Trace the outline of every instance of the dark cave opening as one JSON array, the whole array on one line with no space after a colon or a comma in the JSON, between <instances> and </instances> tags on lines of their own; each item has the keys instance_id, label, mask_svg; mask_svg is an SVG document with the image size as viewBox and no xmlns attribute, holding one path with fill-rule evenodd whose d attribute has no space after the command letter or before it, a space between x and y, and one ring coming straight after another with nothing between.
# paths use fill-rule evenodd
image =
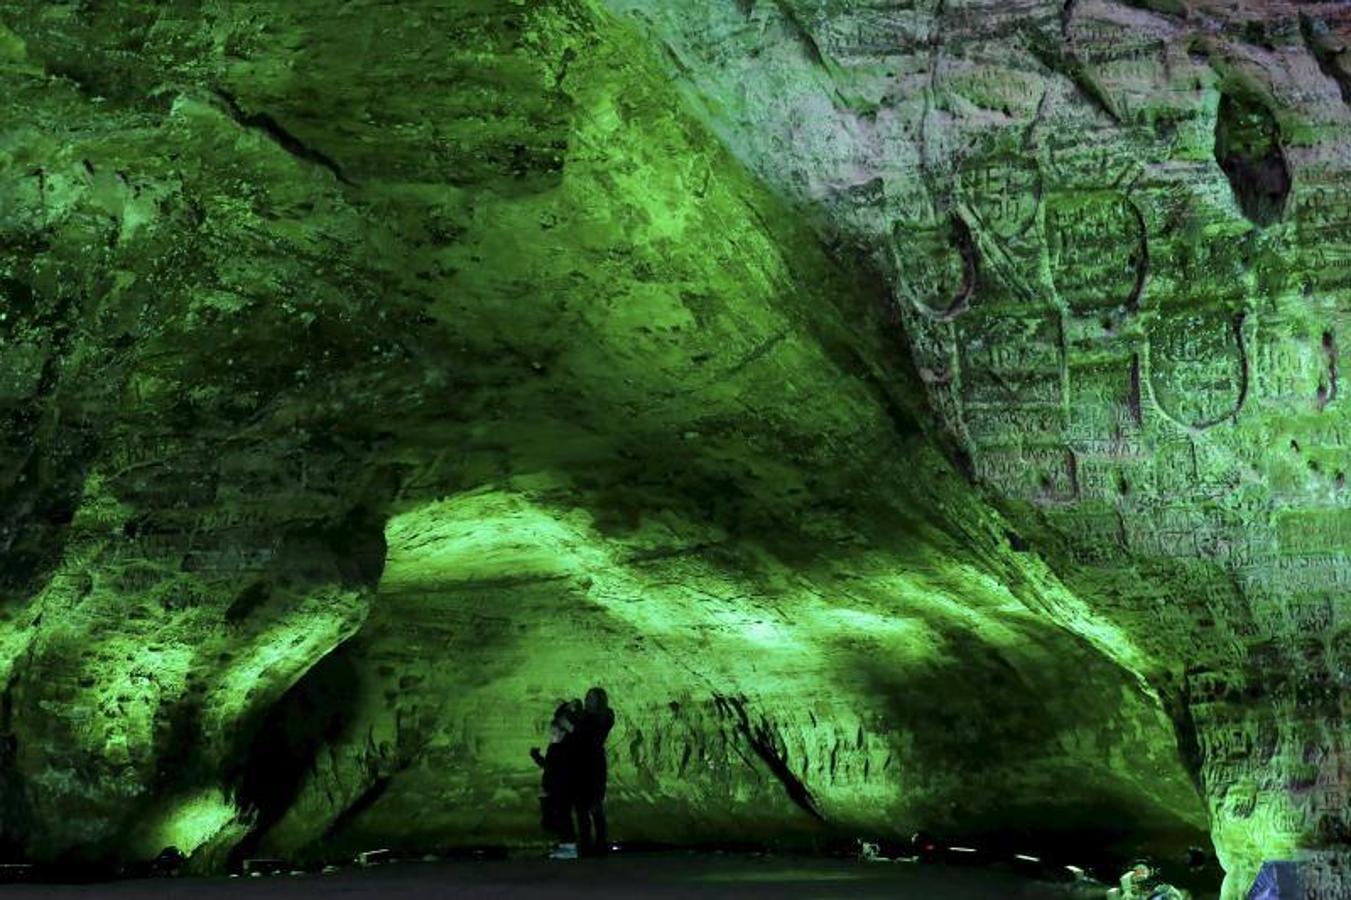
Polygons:
<instances>
[{"instance_id":1,"label":"dark cave opening","mask_svg":"<svg viewBox=\"0 0 1351 900\"><path fill-rule=\"evenodd\" d=\"M1221 96L1216 124L1214 155L1228 180L1244 217L1260 226L1274 225L1283 216L1291 186L1291 177L1281 144L1279 127L1273 114L1266 104L1244 93L1225 93Z\"/></svg>"}]
</instances>

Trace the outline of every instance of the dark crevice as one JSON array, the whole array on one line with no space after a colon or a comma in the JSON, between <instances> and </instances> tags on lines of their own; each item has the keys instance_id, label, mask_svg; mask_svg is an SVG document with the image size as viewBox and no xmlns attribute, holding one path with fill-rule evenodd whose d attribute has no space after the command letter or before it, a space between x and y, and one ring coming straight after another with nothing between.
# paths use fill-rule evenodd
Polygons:
<instances>
[{"instance_id":1,"label":"dark crevice","mask_svg":"<svg viewBox=\"0 0 1351 900\"><path fill-rule=\"evenodd\" d=\"M660 46L665 55L679 73L687 76L691 74L691 69L684 62L670 44L662 42Z\"/></svg>"},{"instance_id":2,"label":"dark crevice","mask_svg":"<svg viewBox=\"0 0 1351 900\"><path fill-rule=\"evenodd\" d=\"M168 113L172 99L166 94L157 95L150 90L151 85L136 72L124 67L106 65L107 58L86 55L76 59L49 59L44 62L44 69L49 76L67 81L84 99L126 108L138 108L149 112Z\"/></svg>"},{"instance_id":3,"label":"dark crevice","mask_svg":"<svg viewBox=\"0 0 1351 900\"><path fill-rule=\"evenodd\" d=\"M880 406L890 422L896 435L904 437L920 434L922 430L913 413L888 385L883 377L869 366L857 348L850 348L859 363L855 371L864 387L868 389Z\"/></svg>"},{"instance_id":4,"label":"dark crevice","mask_svg":"<svg viewBox=\"0 0 1351 900\"><path fill-rule=\"evenodd\" d=\"M1035 111L1024 132L1021 144L1024 153L1031 153L1034 149L1034 137L1037 126L1043 121L1046 107L1050 98L1050 91L1043 87L1042 92ZM1040 190L1040 181L1037 186Z\"/></svg>"},{"instance_id":5,"label":"dark crevice","mask_svg":"<svg viewBox=\"0 0 1351 900\"><path fill-rule=\"evenodd\" d=\"M189 692L181 700L165 704L156 712L156 758L162 761L151 786L149 796L163 796L214 781L217 773L212 763L204 752L201 693L205 693L205 685L193 674L189 674ZM144 809L132 807L125 827L132 828L144 813Z\"/></svg>"},{"instance_id":6,"label":"dark crevice","mask_svg":"<svg viewBox=\"0 0 1351 900\"><path fill-rule=\"evenodd\" d=\"M1132 355L1128 404L1134 423L1138 426L1143 425L1141 374L1141 366L1140 357L1138 353Z\"/></svg>"},{"instance_id":7,"label":"dark crevice","mask_svg":"<svg viewBox=\"0 0 1351 900\"><path fill-rule=\"evenodd\" d=\"M561 56L557 73L554 80L554 90L561 93L563 83L566 79L570 68L572 64L577 59L577 54L575 50L569 47L565 49Z\"/></svg>"},{"instance_id":8,"label":"dark crevice","mask_svg":"<svg viewBox=\"0 0 1351 900\"><path fill-rule=\"evenodd\" d=\"M1331 331L1324 331L1322 338L1322 348L1327 358L1328 372L1328 380L1326 384L1320 386L1317 397L1318 407L1320 411L1336 398L1338 387L1338 350L1334 335Z\"/></svg>"},{"instance_id":9,"label":"dark crevice","mask_svg":"<svg viewBox=\"0 0 1351 900\"><path fill-rule=\"evenodd\" d=\"M1238 36L1240 40L1252 46L1258 47L1270 53L1277 52L1278 48L1275 41L1273 31L1264 21L1248 21L1239 31Z\"/></svg>"},{"instance_id":10,"label":"dark crevice","mask_svg":"<svg viewBox=\"0 0 1351 900\"><path fill-rule=\"evenodd\" d=\"M970 228L962 218L954 214L951 218L951 225L953 240L963 262L963 284L948 308L943 314L942 319L951 318L969 309L971 300L977 288L979 277L979 256L975 240Z\"/></svg>"},{"instance_id":11,"label":"dark crevice","mask_svg":"<svg viewBox=\"0 0 1351 900\"><path fill-rule=\"evenodd\" d=\"M1188 12L1186 5L1180 0L1120 0L1127 6L1134 8L1165 15L1183 18L1187 18Z\"/></svg>"},{"instance_id":12,"label":"dark crevice","mask_svg":"<svg viewBox=\"0 0 1351 900\"><path fill-rule=\"evenodd\" d=\"M1204 754L1201 748L1198 731L1192 711L1189 681L1184 673L1181 691L1160 690L1159 695L1168 714L1174 724L1179 756L1185 770L1191 778L1199 796L1207 796L1204 775Z\"/></svg>"},{"instance_id":13,"label":"dark crevice","mask_svg":"<svg viewBox=\"0 0 1351 900\"><path fill-rule=\"evenodd\" d=\"M863 248L845 243L828 242L824 248L831 259L845 263L844 270L853 277L858 290L838 293L835 308L839 315L825 318L811 324L813 336L834 364L860 381L871 393L890 421L897 436L908 437L922 432L915 409L907 403L906 387L919 385L920 379L911 356L890 341L885 341L871 352L866 349L867 335L888 331L890 327L899 324L894 305L894 287ZM862 303L848 298L863 298Z\"/></svg>"},{"instance_id":14,"label":"dark crevice","mask_svg":"<svg viewBox=\"0 0 1351 900\"><path fill-rule=\"evenodd\" d=\"M35 296L31 286L18 279L7 277L0 277L0 307L6 311L5 319L0 321L0 329L12 334L23 320L32 316L35 311Z\"/></svg>"},{"instance_id":15,"label":"dark crevice","mask_svg":"<svg viewBox=\"0 0 1351 900\"><path fill-rule=\"evenodd\" d=\"M1139 231L1139 258L1136 270L1136 279L1126 303L1127 308L1131 313L1139 310L1150 268L1150 244L1147 226L1142 212L1136 203L1128 200L1126 202L1135 218Z\"/></svg>"},{"instance_id":16,"label":"dark crevice","mask_svg":"<svg viewBox=\"0 0 1351 900\"><path fill-rule=\"evenodd\" d=\"M233 95L221 90L215 90L214 94L225 106L231 118L244 128L263 133L284 151L299 159L326 169L341 183L354 187L355 182L348 178L336 161L321 151L306 144L286 129L268 113L246 113Z\"/></svg>"},{"instance_id":17,"label":"dark crevice","mask_svg":"<svg viewBox=\"0 0 1351 900\"><path fill-rule=\"evenodd\" d=\"M367 506L358 506L336 521L325 523L309 523L291 530L282 536L276 555L275 579L283 589L292 584L327 583L336 581L346 588L366 588L376 586L381 578L387 554L383 516ZM241 618L248 613L240 606Z\"/></svg>"},{"instance_id":18,"label":"dark crevice","mask_svg":"<svg viewBox=\"0 0 1351 900\"><path fill-rule=\"evenodd\" d=\"M1079 0L1064 0L1061 11L1061 19L1062 35L1067 42L1070 39L1072 22L1076 5Z\"/></svg>"},{"instance_id":19,"label":"dark crevice","mask_svg":"<svg viewBox=\"0 0 1351 900\"><path fill-rule=\"evenodd\" d=\"M956 250L961 258L963 271L961 284L942 309L925 305L929 313L941 321L947 321L960 315L970 309L970 303L979 286L979 250L970 227L961 216L954 213L948 219L943 237L952 249ZM894 233L898 242L902 241L904 232L902 223L897 223Z\"/></svg>"},{"instance_id":20,"label":"dark crevice","mask_svg":"<svg viewBox=\"0 0 1351 900\"><path fill-rule=\"evenodd\" d=\"M1323 74L1334 82L1338 87L1344 103L1351 104L1351 73L1339 65L1339 59L1346 49L1334 50L1324 45L1319 39L1315 22L1309 15L1301 13L1299 18L1301 35L1307 48L1313 56Z\"/></svg>"},{"instance_id":21,"label":"dark crevice","mask_svg":"<svg viewBox=\"0 0 1351 900\"><path fill-rule=\"evenodd\" d=\"M822 823L826 822L808 788L791 770L785 757L780 750L768 723L762 716L760 723L752 725L742 697L726 697L715 694L713 698L715 706L722 715L732 714L736 726L751 748L783 786L790 799L809 816Z\"/></svg>"},{"instance_id":22,"label":"dark crevice","mask_svg":"<svg viewBox=\"0 0 1351 900\"><path fill-rule=\"evenodd\" d=\"M49 77L63 80L69 82L85 98L104 97L113 92L108 84L98 81L94 75L85 71L53 61L45 63L44 69Z\"/></svg>"},{"instance_id":23,"label":"dark crevice","mask_svg":"<svg viewBox=\"0 0 1351 900\"><path fill-rule=\"evenodd\" d=\"M1256 225L1265 226L1277 222L1284 212L1291 184L1291 178L1280 142L1278 126L1270 109L1258 100L1241 94L1226 93L1221 98L1216 122L1214 156L1229 181L1236 200L1244 216Z\"/></svg>"},{"instance_id":24,"label":"dark crevice","mask_svg":"<svg viewBox=\"0 0 1351 900\"><path fill-rule=\"evenodd\" d=\"M789 335L788 329L784 329L762 341L743 357L725 371L724 377L736 374L763 357L769 353Z\"/></svg>"},{"instance_id":25,"label":"dark crevice","mask_svg":"<svg viewBox=\"0 0 1351 900\"><path fill-rule=\"evenodd\" d=\"M920 379L909 354L895 354L884 350L880 359L874 361L860 345L861 338L849 328L832 327L823 323L813 329L819 344L833 363L866 387L890 421L897 437L906 437L922 433L915 411L906 404L905 385L917 385ZM850 304L838 306L841 322L849 323L873 321L885 329L893 313L889 284L860 257L859 277L860 293L872 299L869 309ZM838 248L829 248L832 255L838 258L844 253Z\"/></svg>"}]
</instances>

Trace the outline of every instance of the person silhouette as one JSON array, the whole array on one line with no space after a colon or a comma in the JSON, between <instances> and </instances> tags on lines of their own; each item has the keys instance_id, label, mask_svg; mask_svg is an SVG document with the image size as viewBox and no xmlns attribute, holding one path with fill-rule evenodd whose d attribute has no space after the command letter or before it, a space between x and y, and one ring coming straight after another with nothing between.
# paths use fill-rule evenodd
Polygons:
<instances>
[{"instance_id":1,"label":"person silhouette","mask_svg":"<svg viewBox=\"0 0 1351 900\"><path fill-rule=\"evenodd\" d=\"M579 856L572 810L577 806L579 761L577 728L581 715L581 704L575 700L561 703L555 711L549 726L549 745L543 754L538 747L531 747L530 756L542 770L540 799L542 828L555 836L558 842L550 856L556 859L575 859Z\"/></svg>"},{"instance_id":2,"label":"person silhouette","mask_svg":"<svg viewBox=\"0 0 1351 900\"><path fill-rule=\"evenodd\" d=\"M609 851L608 824L604 806L608 777L608 763L605 750L605 743L615 723L615 714L609 705L607 692L602 687L592 687L586 694L582 713L576 730L577 750L577 778L574 802L582 853L589 855L603 855Z\"/></svg>"}]
</instances>

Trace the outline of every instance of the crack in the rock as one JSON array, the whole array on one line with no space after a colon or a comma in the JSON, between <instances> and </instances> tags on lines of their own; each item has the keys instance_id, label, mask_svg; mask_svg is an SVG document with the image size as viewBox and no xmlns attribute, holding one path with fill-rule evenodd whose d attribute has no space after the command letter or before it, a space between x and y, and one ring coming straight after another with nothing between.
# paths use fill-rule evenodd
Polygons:
<instances>
[{"instance_id":1,"label":"crack in the rock","mask_svg":"<svg viewBox=\"0 0 1351 900\"><path fill-rule=\"evenodd\" d=\"M716 541L703 541L687 545L636 551L624 557L623 562L628 565L639 565L650 562L686 556L694 556L712 548L720 546L724 542Z\"/></svg>"},{"instance_id":2,"label":"crack in the rock","mask_svg":"<svg viewBox=\"0 0 1351 900\"><path fill-rule=\"evenodd\" d=\"M1182 0L1118 0L1128 7L1159 15L1185 19L1188 19L1188 10Z\"/></svg>"},{"instance_id":3,"label":"crack in the rock","mask_svg":"<svg viewBox=\"0 0 1351 900\"><path fill-rule=\"evenodd\" d=\"M752 727L743 697L729 697L714 693L715 706L721 714L732 714L735 718L734 724L750 746L783 786L790 799L805 812L817 821L825 823L826 819L817 808L815 800L807 787L791 770L784 756L775 745L767 723L764 719L757 725Z\"/></svg>"},{"instance_id":4,"label":"crack in the rock","mask_svg":"<svg viewBox=\"0 0 1351 900\"><path fill-rule=\"evenodd\" d=\"M891 423L896 435L907 435L915 433L918 427L913 413L894 395L881 375L870 368L860 352L856 348L852 348L860 368L859 377L863 385L874 397Z\"/></svg>"},{"instance_id":5,"label":"crack in the rock","mask_svg":"<svg viewBox=\"0 0 1351 900\"><path fill-rule=\"evenodd\" d=\"M1143 408L1141 377L1141 360L1139 352L1133 354L1130 375L1130 384L1128 404L1134 421L1137 426L1143 425Z\"/></svg>"},{"instance_id":6,"label":"crack in the rock","mask_svg":"<svg viewBox=\"0 0 1351 900\"><path fill-rule=\"evenodd\" d=\"M322 840L331 840L362 813L374 805L386 792L392 783L393 775L386 775L378 778L362 791L360 795L343 809L324 830Z\"/></svg>"},{"instance_id":7,"label":"crack in the rock","mask_svg":"<svg viewBox=\"0 0 1351 900\"><path fill-rule=\"evenodd\" d=\"M32 816L22 773L16 764L20 751L18 734L14 726L14 700L20 669L15 669L0 692L0 859L22 858L25 832L31 825Z\"/></svg>"},{"instance_id":8,"label":"crack in the rock","mask_svg":"<svg viewBox=\"0 0 1351 900\"><path fill-rule=\"evenodd\" d=\"M1177 750L1184 769L1191 778L1200 796L1206 797L1205 755L1201 747L1198 730L1192 708L1191 686L1188 677L1184 672L1180 691L1159 690L1158 694L1174 725L1177 736Z\"/></svg>"},{"instance_id":9,"label":"crack in the rock","mask_svg":"<svg viewBox=\"0 0 1351 900\"><path fill-rule=\"evenodd\" d=\"M1318 407L1321 411L1336 398L1338 387L1338 350L1334 335L1330 330L1323 333L1322 342L1323 349L1328 361L1328 383L1320 386L1318 393Z\"/></svg>"},{"instance_id":10,"label":"crack in the rock","mask_svg":"<svg viewBox=\"0 0 1351 900\"><path fill-rule=\"evenodd\" d=\"M224 768L226 780L231 783L238 803L253 818L249 831L229 852L231 867L255 852L269 830L280 821L299 796L321 750L328 745L349 726L354 715L348 702L358 689L361 675L351 659L350 643L356 631L341 638L299 675L270 705L257 710L235 730Z\"/></svg>"},{"instance_id":11,"label":"crack in the rock","mask_svg":"<svg viewBox=\"0 0 1351 900\"><path fill-rule=\"evenodd\" d=\"M1139 230L1139 248L1140 258L1136 268L1136 279L1126 303L1128 311L1136 313L1139 309L1150 267L1150 245L1147 227L1143 213L1137 204L1127 198L1126 202L1135 217Z\"/></svg>"},{"instance_id":12,"label":"crack in the rock","mask_svg":"<svg viewBox=\"0 0 1351 900\"><path fill-rule=\"evenodd\" d=\"M687 64L681 59L675 49L668 42L661 42L660 45L666 56L681 74L687 76L691 75L691 70Z\"/></svg>"},{"instance_id":13,"label":"crack in the rock","mask_svg":"<svg viewBox=\"0 0 1351 900\"><path fill-rule=\"evenodd\" d=\"M1042 122L1050 96L1050 91L1043 86L1042 94L1032 118L1023 134L1021 145L1026 152L1034 147L1034 136L1037 126Z\"/></svg>"},{"instance_id":14,"label":"crack in the rock","mask_svg":"<svg viewBox=\"0 0 1351 900\"><path fill-rule=\"evenodd\" d=\"M960 216L953 214L951 220L955 242L963 261L963 279L962 286L950 305L938 318L943 321L947 321L968 310L970 306L970 301L977 287L979 276L979 256L975 240L968 225Z\"/></svg>"},{"instance_id":15,"label":"crack in the rock","mask_svg":"<svg viewBox=\"0 0 1351 900\"><path fill-rule=\"evenodd\" d=\"M730 376L738 373L768 353L788 336L789 330L785 328L777 333L762 341L743 357L726 370L724 376Z\"/></svg>"},{"instance_id":16,"label":"crack in the rock","mask_svg":"<svg viewBox=\"0 0 1351 900\"><path fill-rule=\"evenodd\" d=\"M25 576L40 581L50 575L58 561L91 459L96 451L87 427L63 421L62 383L77 349L76 338L87 306L77 292L60 289L48 308L31 317L31 325L49 334L48 353L42 363L36 385L17 408L7 411L6 423L21 423L23 452L0 484L4 511L0 516L0 553L7 554L5 571L0 574L0 586L6 586ZM44 456L43 449L63 455L62 465L53 467L54 458ZM31 299L33 291L25 285Z\"/></svg>"},{"instance_id":17,"label":"crack in the rock","mask_svg":"<svg viewBox=\"0 0 1351 900\"><path fill-rule=\"evenodd\" d=\"M944 5L941 1L935 13L930 40L930 49L926 75L925 102L917 138L921 173L931 196L936 196L933 173L929 153L929 122L934 106L934 97L938 83L937 71L943 45L941 36Z\"/></svg>"},{"instance_id":18,"label":"crack in the rock","mask_svg":"<svg viewBox=\"0 0 1351 900\"><path fill-rule=\"evenodd\" d=\"M571 64L576 60L577 56L576 51L569 47L565 49L561 57L559 67L554 80L554 87L555 91L561 91L563 82L566 80Z\"/></svg>"},{"instance_id":19,"label":"crack in the rock","mask_svg":"<svg viewBox=\"0 0 1351 900\"><path fill-rule=\"evenodd\" d=\"M222 102L231 118L242 127L265 135L282 150L299 159L326 169L341 183L350 186L357 185L343 171L340 165L332 158L316 148L310 146L295 136L269 114L264 112L247 113L241 107L236 97L225 91L217 89L212 92L216 98Z\"/></svg>"}]
</instances>

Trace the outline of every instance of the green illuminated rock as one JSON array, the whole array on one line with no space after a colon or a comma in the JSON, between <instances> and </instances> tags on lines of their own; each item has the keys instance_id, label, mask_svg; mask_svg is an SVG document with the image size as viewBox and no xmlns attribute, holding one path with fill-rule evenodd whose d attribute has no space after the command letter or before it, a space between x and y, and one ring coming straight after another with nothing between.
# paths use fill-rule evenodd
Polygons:
<instances>
[{"instance_id":1,"label":"green illuminated rock","mask_svg":"<svg viewBox=\"0 0 1351 900\"><path fill-rule=\"evenodd\" d=\"M927 830L1170 852L1211 830L1236 896L1262 859L1307 854L1311 872L1345 840L1343 681L1348 532L1337 342L1349 305L1341 275L1347 79L1334 3L1252 13L1228 4L999 3L594 2L55 4L30 0L0 18L0 851L15 858L125 861L177 844L203 872L253 852L319 859L386 844L406 851L539 840L532 747L557 700L602 682L621 712L612 743L611 817L621 840L809 842Z\"/></svg>"},{"instance_id":2,"label":"green illuminated rock","mask_svg":"<svg viewBox=\"0 0 1351 900\"><path fill-rule=\"evenodd\" d=\"M930 407L983 483L1070 590L1121 630L1146 662L1138 671L1163 695L1207 802L1217 849L1229 872L1225 897L1245 892L1261 859L1300 858L1315 896L1343 896L1351 813L1345 777L1346 589L1351 568L1345 480L1347 419L1338 395L1338 346L1351 304L1346 277L1347 9L1339 3L962 2L693 4L616 0L612 4L666 50L669 69L702 117L756 173L810 212L828 233L851 236L888 261L908 348L927 386Z\"/></svg>"}]
</instances>

